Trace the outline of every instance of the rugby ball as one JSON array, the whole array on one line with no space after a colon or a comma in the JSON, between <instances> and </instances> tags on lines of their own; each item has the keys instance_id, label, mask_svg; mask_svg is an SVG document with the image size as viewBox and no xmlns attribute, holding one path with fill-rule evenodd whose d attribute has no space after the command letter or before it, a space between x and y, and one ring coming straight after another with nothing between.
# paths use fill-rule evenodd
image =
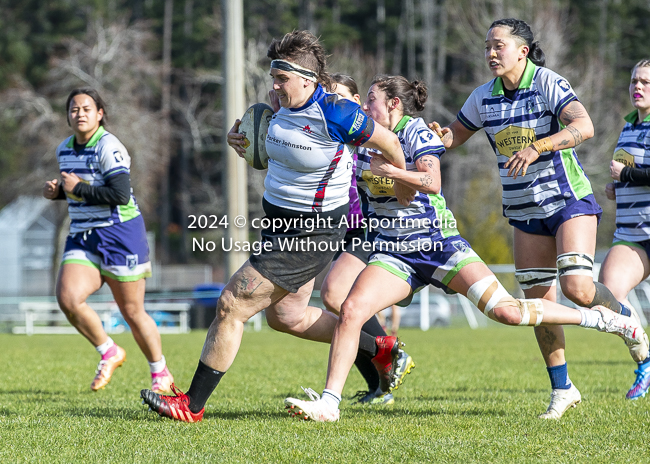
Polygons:
<instances>
[{"instance_id":1,"label":"rugby ball","mask_svg":"<svg viewBox=\"0 0 650 464\"><path fill-rule=\"evenodd\" d=\"M244 158L251 167L260 170L268 168L268 157L265 146L265 142L270 122L274 113L272 108L268 105L264 103L258 103L250 106L241 119L241 123L238 132L244 136L245 148Z\"/></svg>"}]
</instances>

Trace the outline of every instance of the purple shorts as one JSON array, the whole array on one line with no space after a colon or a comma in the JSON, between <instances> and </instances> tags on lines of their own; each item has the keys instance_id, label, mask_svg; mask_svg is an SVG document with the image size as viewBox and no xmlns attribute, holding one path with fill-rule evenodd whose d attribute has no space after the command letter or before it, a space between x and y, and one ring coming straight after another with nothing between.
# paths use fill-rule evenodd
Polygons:
<instances>
[{"instance_id":1,"label":"purple shorts","mask_svg":"<svg viewBox=\"0 0 650 464\"><path fill-rule=\"evenodd\" d=\"M532 219L525 221L521 221L510 219L509 224L524 232L536 235L551 236L555 237L558 229L563 223L573 218L586 215L596 215L599 223L602 215L602 210L596 201L594 195L590 194L583 198L566 206L548 218L540 219Z\"/></svg>"},{"instance_id":2,"label":"purple shorts","mask_svg":"<svg viewBox=\"0 0 650 464\"><path fill-rule=\"evenodd\" d=\"M146 236L146 231L143 219L141 215L128 221L105 227L98 227L85 232L76 233L67 237L64 254L62 260L62 265L69 264L79 264L98 269L102 275L123 282L135 281L151 276L151 264L149 258L149 249Z\"/></svg>"}]
</instances>

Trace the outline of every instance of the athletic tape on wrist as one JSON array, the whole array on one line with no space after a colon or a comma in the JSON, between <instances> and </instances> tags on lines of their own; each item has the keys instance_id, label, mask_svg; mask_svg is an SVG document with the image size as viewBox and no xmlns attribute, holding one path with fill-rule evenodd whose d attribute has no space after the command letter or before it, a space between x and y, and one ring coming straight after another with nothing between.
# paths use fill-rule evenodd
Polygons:
<instances>
[{"instance_id":1,"label":"athletic tape on wrist","mask_svg":"<svg viewBox=\"0 0 650 464\"><path fill-rule=\"evenodd\" d=\"M546 137L544 138L536 141L532 144L536 151L540 154L547 151L552 151L553 147L553 143L550 138L551 137Z\"/></svg>"},{"instance_id":2,"label":"athletic tape on wrist","mask_svg":"<svg viewBox=\"0 0 650 464\"><path fill-rule=\"evenodd\" d=\"M515 276L521 288L525 290L538 286L549 287L556 285L557 272L557 268L527 268L525 269L517 269L515 272Z\"/></svg>"},{"instance_id":3,"label":"athletic tape on wrist","mask_svg":"<svg viewBox=\"0 0 650 464\"><path fill-rule=\"evenodd\" d=\"M593 271L594 257L595 256L583 253L570 252L562 254L557 257L557 264L559 276L579 275L588 276L593 278Z\"/></svg>"}]
</instances>

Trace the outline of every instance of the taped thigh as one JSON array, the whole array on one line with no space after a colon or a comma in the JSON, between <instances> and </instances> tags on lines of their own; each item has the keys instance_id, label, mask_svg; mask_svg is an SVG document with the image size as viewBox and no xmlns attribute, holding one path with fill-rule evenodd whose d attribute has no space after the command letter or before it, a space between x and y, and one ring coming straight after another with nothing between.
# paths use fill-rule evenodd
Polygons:
<instances>
[{"instance_id":1,"label":"taped thigh","mask_svg":"<svg viewBox=\"0 0 650 464\"><path fill-rule=\"evenodd\" d=\"M593 272L594 256L584 253L571 252L562 254L557 257L557 262L558 272L560 277L564 276L577 275L587 276L593 278Z\"/></svg>"},{"instance_id":2,"label":"taped thigh","mask_svg":"<svg viewBox=\"0 0 650 464\"><path fill-rule=\"evenodd\" d=\"M537 286L548 287L556 285L557 269L555 268L527 268L525 269L517 269L515 272L516 279L523 290L527 290Z\"/></svg>"}]
</instances>

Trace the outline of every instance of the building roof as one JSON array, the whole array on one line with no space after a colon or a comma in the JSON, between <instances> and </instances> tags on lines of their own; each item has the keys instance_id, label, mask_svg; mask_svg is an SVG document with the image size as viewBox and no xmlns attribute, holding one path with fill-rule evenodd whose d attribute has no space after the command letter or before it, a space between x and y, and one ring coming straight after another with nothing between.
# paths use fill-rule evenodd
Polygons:
<instances>
[{"instance_id":1,"label":"building roof","mask_svg":"<svg viewBox=\"0 0 650 464\"><path fill-rule=\"evenodd\" d=\"M20 196L15 200L0 211L0 230L5 231L10 230L15 232L27 230L36 222L43 222L41 218L45 212L52 207L51 201L42 197L32 196Z\"/></svg>"}]
</instances>

